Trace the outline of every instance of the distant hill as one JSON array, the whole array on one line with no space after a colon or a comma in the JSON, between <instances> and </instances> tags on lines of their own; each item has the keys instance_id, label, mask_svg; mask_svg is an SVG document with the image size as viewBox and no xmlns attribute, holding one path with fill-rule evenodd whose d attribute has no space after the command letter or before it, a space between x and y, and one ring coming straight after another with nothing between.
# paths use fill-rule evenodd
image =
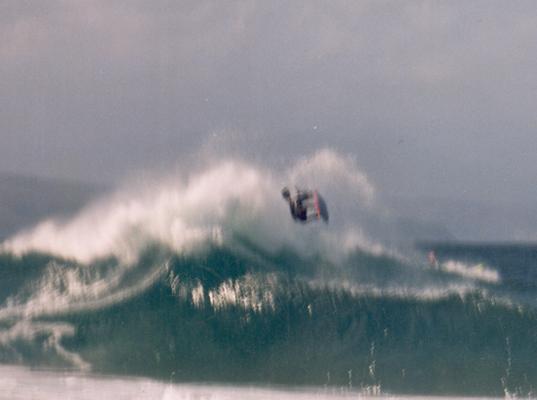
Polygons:
<instances>
[{"instance_id":1,"label":"distant hill","mask_svg":"<svg viewBox=\"0 0 537 400\"><path fill-rule=\"evenodd\" d=\"M106 192L107 188L103 186L52 179L17 175L6 173L0 173L0 241L22 229L33 225L48 216L65 216L73 213L93 199Z\"/></svg>"}]
</instances>

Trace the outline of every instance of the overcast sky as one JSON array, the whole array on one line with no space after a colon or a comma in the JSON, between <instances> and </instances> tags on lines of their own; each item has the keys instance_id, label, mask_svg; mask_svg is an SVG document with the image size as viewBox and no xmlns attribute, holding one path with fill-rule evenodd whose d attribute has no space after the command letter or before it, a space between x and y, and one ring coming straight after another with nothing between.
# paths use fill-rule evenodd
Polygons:
<instances>
[{"instance_id":1,"label":"overcast sky","mask_svg":"<svg viewBox=\"0 0 537 400\"><path fill-rule=\"evenodd\" d=\"M0 170L109 183L141 168L165 168L219 135L230 151L277 164L325 146L355 155L358 163L382 191L398 195L417 196L431 195L484 201L533 202L537 199L537 8L534 1L227 1L1 0L0 11Z\"/></svg>"}]
</instances>

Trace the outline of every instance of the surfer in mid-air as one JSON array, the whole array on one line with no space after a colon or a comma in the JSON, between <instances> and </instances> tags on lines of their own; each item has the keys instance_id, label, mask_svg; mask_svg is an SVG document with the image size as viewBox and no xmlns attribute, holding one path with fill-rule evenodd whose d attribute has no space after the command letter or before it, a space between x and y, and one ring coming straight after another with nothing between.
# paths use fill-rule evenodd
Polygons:
<instances>
[{"instance_id":1,"label":"surfer in mid-air","mask_svg":"<svg viewBox=\"0 0 537 400\"><path fill-rule=\"evenodd\" d=\"M322 219L326 222L328 222L328 213L325 202L318 193L317 191L302 191L297 189L297 194L293 199L288 188L284 187L281 192L283 197L289 204L291 214L294 220L305 223L314 220Z\"/></svg>"},{"instance_id":2,"label":"surfer in mid-air","mask_svg":"<svg viewBox=\"0 0 537 400\"><path fill-rule=\"evenodd\" d=\"M291 214L294 220L305 222L309 221L308 220L308 212L307 207L304 203L305 200L311 198L311 194L307 192L302 192L298 191L295 200L291 197L289 189L285 186L282 190L282 197L288 202L290 209Z\"/></svg>"}]
</instances>

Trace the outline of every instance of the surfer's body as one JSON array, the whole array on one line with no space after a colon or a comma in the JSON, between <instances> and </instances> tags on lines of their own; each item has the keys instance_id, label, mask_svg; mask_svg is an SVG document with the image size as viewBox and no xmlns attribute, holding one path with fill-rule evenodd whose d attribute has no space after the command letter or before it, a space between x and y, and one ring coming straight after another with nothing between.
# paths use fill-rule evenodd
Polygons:
<instances>
[{"instance_id":1,"label":"surfer's body","mask_svg":"<svg viewBox=\"0 0 537 400\"><path fill-rule=\"evenodd\" d=\"M290 194L289 188L282 188L282 195L289 205L291 214L294 220L305 223L313 220L317 220L321 218L326 222L328 221L328 214L325 203L316 191L304 191L298 190L294 199Z\"/></svg>"},{"instance_id":2,"label":"surfer's body","mask_svg":"<svg viewBox=\"0 0 537 400\"><path fill-rule=\"evenodd\" d=\"M290 209L291 214L294 220L304 222L308 222L308 208L306 203L304 202L313 196L308 192L298 192L295 199L292 198L290 194L288 189L284 188L282 191L282 195L288 202Z\"/></svg>"}]
</instances>

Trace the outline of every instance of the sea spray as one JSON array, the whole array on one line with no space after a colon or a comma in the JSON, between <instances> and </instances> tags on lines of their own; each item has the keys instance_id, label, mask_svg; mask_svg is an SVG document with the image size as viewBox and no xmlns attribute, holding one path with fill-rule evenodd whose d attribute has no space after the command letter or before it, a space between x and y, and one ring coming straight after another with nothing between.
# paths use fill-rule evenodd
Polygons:
<instances>
[{"instance_id":1,"label":"sea spray","mask_svg":"<svg viewBox=\"0 0 537 400\"><path fill-rule=\"evenodd\" d=\"M156 182L146 189L123 190L84 209L70 220L49 220L4 242L0 259L0 270L10 283L0 285L0 360L5 363L67 367L106 373L150 376L181 381L247 382L370 388L372 392L420 393L503 394L506 386L510 392L529 393L537 377L533 354L537 351L536 337L537 317L534 304L517 302L516 294L492 263L485 268L431 268L417 257L389 248L361 222L383 214L375 189L353 159L324 149L277 177L275 171L234 160L225 160L177 178ZM323 190L334 217L328 226L294 224L278 192L282 185L303 182ZM509 337L508 380L505 365L505 336Z\"/></svg>"}]
</instances>

